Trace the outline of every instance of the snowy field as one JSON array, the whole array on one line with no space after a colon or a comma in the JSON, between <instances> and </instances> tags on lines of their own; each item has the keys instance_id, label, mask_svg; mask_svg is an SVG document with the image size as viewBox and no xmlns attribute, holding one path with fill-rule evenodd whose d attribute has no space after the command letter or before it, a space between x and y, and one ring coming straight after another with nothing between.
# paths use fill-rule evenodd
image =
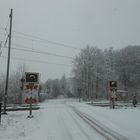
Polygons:
<instances>
[{"instance_id":1,"label":"snowy field","mask_svg":"<svg viewBox=\"0 0 140 140\"><path fill-rule=\"evenodd\" d=\"M111 109L108 107L100 107L88 105L85 103L79 103L78 101L74 100L62 99L57 100L48 100L45 102L40 104L41 108L40 110L33 110L34 118L27 118L29 111L24 111L8 112L8 115L2 115L2 123L0 126L0 140L58 140L104 140L109 139L103 135L107 133L110 134L110 133L118 137L118 139L127 140L140 140L140 107L135 108L131 107L124 107L116 109ZM101 129L101 133L97 130L100 128ZM96 129L97 126L100 127ZM93 124L95 123L98 125Z\"/></svg>"}]
</instances>

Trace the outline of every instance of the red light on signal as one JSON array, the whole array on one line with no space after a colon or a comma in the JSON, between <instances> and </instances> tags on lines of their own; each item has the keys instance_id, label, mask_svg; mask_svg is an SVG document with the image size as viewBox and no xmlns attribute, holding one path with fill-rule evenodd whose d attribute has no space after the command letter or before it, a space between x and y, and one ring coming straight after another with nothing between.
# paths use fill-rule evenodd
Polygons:
<instances>
[{"instance_id":1,"label":"red light on signal","mask_svg":"<svg viewBox=\"0 0 140 140\"><path fill-rule=\"evenodd\" d=\"M31 100L30 98L26 98L25 101L25 103L30 104ZM37 101L34 97L32 100L33 105L35 103L37 103Z\"/></svg>"},{"instance_id":2,"label":"red light on signal","mask_svg":"<svg viewBox=\"0 0 140 140\"><path fill-rule=\"evenodd\" d=\"M30 89L29 85L25 85L26 87L26 89Z\"/></svg>"},{"instance_id":3,"label":"red light on signal","mask_svg":"<svg viewBox=\"0 0 140 140\"><path fill-rule=\"evenodd\" d=\"M38 85L35 85L34 88L36 91L38 89Z\"/></svg>"}]
</instances>

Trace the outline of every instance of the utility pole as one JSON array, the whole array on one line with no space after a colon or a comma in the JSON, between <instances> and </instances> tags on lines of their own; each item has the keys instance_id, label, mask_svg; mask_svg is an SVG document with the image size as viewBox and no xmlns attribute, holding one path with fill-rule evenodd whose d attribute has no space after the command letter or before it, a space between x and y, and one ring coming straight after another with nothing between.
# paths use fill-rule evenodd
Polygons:
<instances>
[{"instance_id":1,"label":"utility pole","mask_svg":"<svg viewBox=\"0 0 140 140\"><path fill-rule=\"evenodd\" d=\"M11 9L9 17L10 18L10 22L9 35L8 34L9 39L8 52L7 66L7 71L6 80L5 91L4 104L4 110L3 114L8 114L6 112L7 98L8 87L9 77L9 73L10 59L11 43L12 28L12 23L13 9Z\"/></svg>"}]
</instances>

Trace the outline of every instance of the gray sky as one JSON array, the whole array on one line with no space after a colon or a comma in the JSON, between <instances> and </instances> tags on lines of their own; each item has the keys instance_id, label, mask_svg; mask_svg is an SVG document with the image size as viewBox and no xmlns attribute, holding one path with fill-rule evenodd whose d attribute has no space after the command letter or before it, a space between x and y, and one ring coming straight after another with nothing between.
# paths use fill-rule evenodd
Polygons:
<instances>
[{"instance_id":1,"label":"gray sky","mask_svg":"<svg viewBox=\"0 0 140 140\"><path fill-rule=\"evenodd\" d=\"M41 80L44 81L50 78L60 78L64 72L68 78L71 74L72 66L68 66L66 65L71 65L71 59L67 58L56 57L52 55L42 54L43 52L47 52L54 53L60 55L74 58L79 53L80 49L84 47L88 44L94 46L104 49L112 46L116 49L118 49L128 45L140 45L140 0L21 0L0 0L0 42L5 40L4 32L1 28L5 28L8 22L10 9L13 8L13 31L15 31L24 33L36 36L50 41L62 43L69 46L62 46L54 44L47 42L41 42L35 39L28 36L23 36L14 32L13 32L12 43L12 48L29 49L40 52L42 53L37 53L20 51L12 49L11 54L11 58L16 57L16 59L11 59L10 72L14 71L18 65L23 63L27 64L28 71L32 71L41 73ZM0 73L6 73L6 68L7 60L3 56L7 56L7 48L2 48L2 57L0 57ZM64 64L67 66L64 66L53 64L48 64L51 63ZM50 63L41 63L40 63L36 61L46 61ZM28 59L33 60L35 61L29 62ZM27 60L20 60L17 58L23 59L27 59ZM79 49L70 48L72 47L78 48ZM29 40L22 38L29 38Z\"/></svg>"}]
</instances>

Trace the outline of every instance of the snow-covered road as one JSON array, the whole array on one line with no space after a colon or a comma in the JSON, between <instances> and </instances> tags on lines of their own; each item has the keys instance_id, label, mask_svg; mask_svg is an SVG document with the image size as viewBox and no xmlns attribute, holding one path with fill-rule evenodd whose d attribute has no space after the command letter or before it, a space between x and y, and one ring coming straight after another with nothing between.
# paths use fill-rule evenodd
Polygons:
<instances>
[{"instance_id":1,"label":"snow-covered road","mask_svg":"<svg viewBox=\"0 0 140 140\"><path fill-rule=\"evenodd\" d=\"M43 112L42 116L42 120L38 130L33 134L25 138L27 140L39 140L37 139L46 140L92 140L94 137L94 140L103 140L105 139L101 136L94 130L85 122L79 117L77 115L70 107L66 105L66 101L64 100L55 100L53 101L49 101L49 103L43 105L42 107Z\"/></svg>"},{"instance_id":2,"label":"snow-covered road","mask_svg":"<svg viewBox=\"0 0 140 140\"><path fill-rule=\"evenodd\" d=\"M113 110L106 107L105 108L99 107L95 107L88 105L84 103L79 103L72 100L60 99L62 100L50 100L45 102L40 105L42 109L33 111L34 118L26 118L29 112L27 111L9 112L7 116L2 116L2 124L0 127L0 140L94 140L107 140L102 133L110 133L114 135L123 140L130 139L139 140L140 134L140 125L139 127L140 122L139 118L140 114L140 108L134 109L131 108L127 109L117 109ZM101 127L101 131L95 128L95 123ZM135 113L134 116L130 114ZM87 118L87 120L84 119Z\"/></svg>"}]
</instances>

